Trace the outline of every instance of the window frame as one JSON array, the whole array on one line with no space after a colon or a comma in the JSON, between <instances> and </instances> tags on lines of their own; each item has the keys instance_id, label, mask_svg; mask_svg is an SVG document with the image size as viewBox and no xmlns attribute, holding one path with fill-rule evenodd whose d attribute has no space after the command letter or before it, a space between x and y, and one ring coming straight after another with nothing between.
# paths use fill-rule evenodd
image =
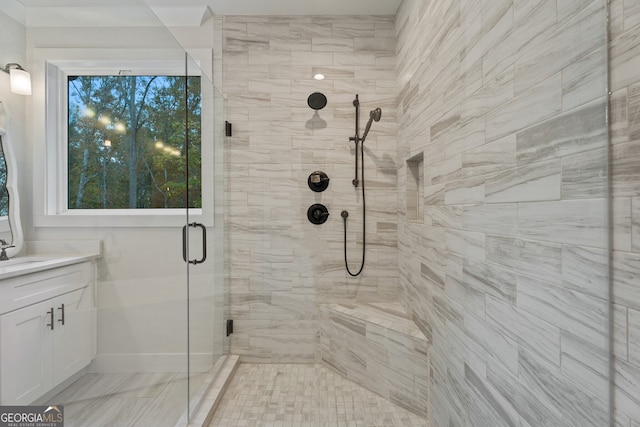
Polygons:
<instances>
[{"instance_id":1,"label":"window frame","mask_svg":"<svg viewBox=\"0 0 640 427\"><path fill-rule=\"evenodd\" d=\"M185 61L185 51L180 49L53 49L41 48L34 51L33 78L34 177L34 184L39 182L44 185L34 185L34 225L57 227L171 227L184 225L188 214L189 221L196 221L213 227L214 198L213 119L213 87L206 71L206 66L212 67L212 51L207 49L189 51L190 59ZM116 74L121 70L129 70L134 74L183 75L186 66L189 74L201 76L202 103L201 108L201 168L202 208L82 209L68 209L68 119L67 76L72 75L93 75Z\"/></svg>"}]
</instances>

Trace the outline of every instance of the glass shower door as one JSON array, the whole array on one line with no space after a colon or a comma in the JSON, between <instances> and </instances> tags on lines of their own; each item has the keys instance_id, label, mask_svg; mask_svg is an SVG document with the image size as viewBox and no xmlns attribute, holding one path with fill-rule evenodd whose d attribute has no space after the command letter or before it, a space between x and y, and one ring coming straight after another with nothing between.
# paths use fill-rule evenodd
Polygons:
<instances>
[{"instance_id":1,"label":"glass shower door","mask_svg":"<svg viewBox=\"0 0 640 427\"><path fill-rule=\"evenodd\" d=\"M132 0L98 7L67 2L45 7L25 0L21 5L29 19L22 21L0 14L1 21L24 31L24 56L32 73L34 93L25 110L26 121L25 160L33 153L33 162L25 161L26 184L47 182L47 186L32 185L34 221L24 229L30 240L57 241L66 248L68 242L94 239L101 242L103 255L98 262L96 309L97 313L97 354L87 373L48 401L64 405L67 426L104 424L172 426L196 407L222 351L222 299L218 299L217 289L223 289L221 205L212 199L221 197L221 177L214 176L214 160L219 162L214 110L216 95L211 78L211 49L191 52L186 60L185 50L144 0ZM204 260L191 265L184 260Z\"/></svg>"},{"instance_id":2,"label":"glass shower door","mask_svg":"<svg viewBox=\"0 0 640 427\"><path fill-rule=\"evenodd\" d=\"M201 195L201 204L191 203L186 215L187 222L183 229L185 256L187 263L186 287L187 309L187 332L188 412L191 419L199 407L215 374L216 365L223 352L224 261L223 252L224 245L223 208L223 180L221 159L223 150L222 121L222 97L213 84L213 63L211 50L196 50L188 50L186 65L186 76L199 76L196 87L191 87L185 92L189 113L185 120L187 132L188 156L185 160L189 194Z\"/></svg>"}]
</instances>

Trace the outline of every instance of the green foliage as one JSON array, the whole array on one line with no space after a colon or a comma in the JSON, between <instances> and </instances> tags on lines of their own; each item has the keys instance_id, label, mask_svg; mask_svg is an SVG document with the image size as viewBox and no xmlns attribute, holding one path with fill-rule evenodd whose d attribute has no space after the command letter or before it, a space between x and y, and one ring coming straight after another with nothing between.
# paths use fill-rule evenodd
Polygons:
<instances>
[{"instance_id":1,"label":"green foliage","mask_svg":"<svg viewBox=\"0 0 640 427\"><path fill-rule=\"evenodd\" d=\"M201 94L199 77L167 76L70 76L68 84L68 169L69 209L185 208L187 197L190 208L201 208ZM188 166L186 161L187 143L188 147ZM185 81L188 89L185 95Z\"/></svg>"}]
</instances>

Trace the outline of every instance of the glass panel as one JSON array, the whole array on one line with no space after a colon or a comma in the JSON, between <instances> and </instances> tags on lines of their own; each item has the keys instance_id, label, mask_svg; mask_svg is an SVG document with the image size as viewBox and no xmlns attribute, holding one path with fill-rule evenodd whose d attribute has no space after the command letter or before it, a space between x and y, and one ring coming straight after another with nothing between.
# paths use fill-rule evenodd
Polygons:
<instances>
[{"instance_id":1,"label":"glass panel","mask_svg":"<svg viewBox=\"0 0 640 427\"><path fill-rule=\"evenodd\" d=\"M188 271L188 299L189 321L188 327L189 347L189 412L191 417L199 407L211 381L215 374L216 365L223 353L224 255L224 239L222 155L224 146L222 119L222 98L211 80L213 66L210 50L207 58L193 51L187 61L187 75L200 74L199 93L201 97L201 115L191 114L194 110L195 94L190 90L189 107L189 153L188 168L190 195L201 191L203 196L203 216L197 220L197 227L189 227L189 257L191 261ZM196 125L191 119L202 116L202 121ZM200 169L200 157L208 167ZM202 135L202 143L198 144L198 135ZM201 180L196 178L202 169ZM189 216L188 223L194 224Z\"/></svg>"},{"instance_id":2,"label":"glass panel","mask_svg":"<svg viewBox=\"0 0 640 427\"><path fill-rule=\"evenodd\" d=\"M34 177L28 182L48 182L51 175L60 183L45 191L34 186L35 213L51 198L70 205L78 219L61 230L55 221L36 216L41 223L37 229L29 222L28 234L32 240L57 240L66 246L69 240L101 239L104 253L98 265L97 332L97 355L87 374L51 399L64 406L68 426L78 425L86 413L107 425L128 424L131 419L142 425L172 426L188 415L190 397L201 395L222 350L222 311L214 285L222 282L222 195L214 193L214 90L210 75L201 73L202 59L185 61L185 51L142 0L135 0L92 6L62 1L55 6L24 0L29 25L24 24L26 51L23 56L33 58L30 68L34 84L33 109L34 134L22 153L36 153L33 169L21 175ZM182 226L171 225L159 211L180 208L184 224L195 221L207 227L207 262L191 267L183 261ZM200 258L203 254L200 228L188 228L186 257ZM142 222L133 217L125 227L116 217L124 210L150 211ZM213 197L220 197L218 225L214 222ZM59 135L70 136L70 145L57 145ZM41 124L57 122L53 132L48 133ZM167 66L173 70L167 74L151 71ZM95 73L96 66L111 70L107 73ZM66 111L72 111L68 133ZM92 212L104 209L110 210L105 214ZM81 69L70 73L69 67Z\"/></svg>"}]
</instances>

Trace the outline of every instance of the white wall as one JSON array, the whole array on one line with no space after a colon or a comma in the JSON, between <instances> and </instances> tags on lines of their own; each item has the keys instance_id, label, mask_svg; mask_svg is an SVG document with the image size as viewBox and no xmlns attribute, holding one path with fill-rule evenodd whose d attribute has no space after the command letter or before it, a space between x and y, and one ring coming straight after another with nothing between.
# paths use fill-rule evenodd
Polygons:
<instances>
[{"instance_id":1,"label":"white wall","mask_svg":"<svg viewBox=\"0 0 640 427\"><path fill-rule=\"evenodd\" d=\"M44 143L38 135L43 124L30 119L31 100L27 100L26 139L21 159L23 183L23 222L27 240L71 240L96 239L103 241L103 257L99 262L98 305L98 358L93 368L98 371L180 370L185 368L184 354L186 347L186 265L182 260L181 227L157 227L117 228L108 226L84 227L36 227L33 220L34 200L33 189L45 183L31 181L38 163L34 161L44 151ZM180 46L165 28L157 26L134 28L114 25L110 27L29 27L21 48L22 56L27 52L29 62L33 61L33 51L37 48L171 48ZM201 320L192 335L192 343L199 342L195 350L204 353L221 352L212 348L213 319L211 314L200 305L192 314L197 312ZM213 49L213 22L209 21L200 28L179 29L181 40L187 46ZM213 285L212 267L203 267L190 275L194 283L199 283L211 290ZM208 230L210 239L219 238L222 242L222 227ZM211 294L207 294L206 304L209 308L213 303ZM215 325L217 334L221 334L222 325ZM203 269L208 270L205 276L197 274ZM210 253L211 258L221 254Z\"/></svg>"}]
</instances>

